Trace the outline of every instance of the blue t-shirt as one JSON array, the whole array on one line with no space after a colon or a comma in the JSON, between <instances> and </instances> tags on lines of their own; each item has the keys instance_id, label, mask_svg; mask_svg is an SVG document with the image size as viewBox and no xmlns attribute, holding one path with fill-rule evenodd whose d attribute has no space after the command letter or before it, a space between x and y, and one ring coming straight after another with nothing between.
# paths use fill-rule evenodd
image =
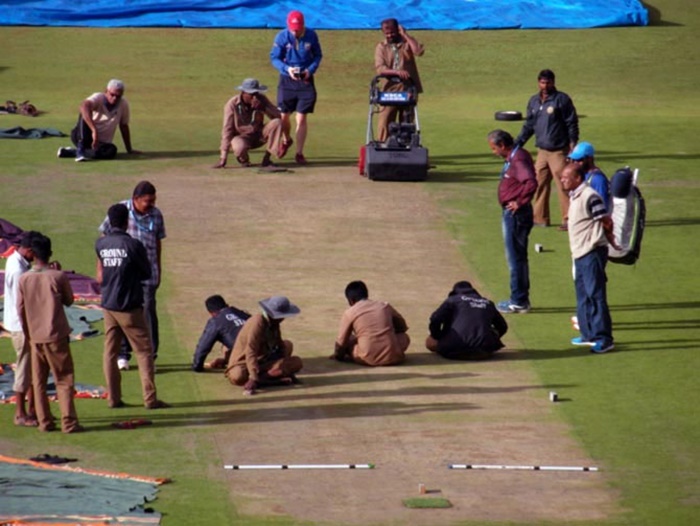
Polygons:
<instances>
[{"instance_id":1,"label":"blue t-shirt","mask_svg":"<svg viewBox=\"0 0 700 526\"><path fill-rule=\"evenodd\" d=\"M297 39L292 32L286 29L279 32L276 36L270 54L271 64L283 75L289 76L287 69L289 67L299 67L301 71L308 70L310 74L314 75L320 64L322 57L322 52L317 34L313 29L306 28L302 36Z\"/></svg>"},{"instance_id":2,"label":"blue t-shirt","mask_svg":"<svg viewBox=\"0 0 700 526\"><path fill-rule=\"evenodd\" d=\"M594 190L600 195L603 200L606 209L609 214L611 212L610 201L610 187L608 179L600 169L596 168L586 173L585 180L589 185Z\"/></svg>"}]
</instances>

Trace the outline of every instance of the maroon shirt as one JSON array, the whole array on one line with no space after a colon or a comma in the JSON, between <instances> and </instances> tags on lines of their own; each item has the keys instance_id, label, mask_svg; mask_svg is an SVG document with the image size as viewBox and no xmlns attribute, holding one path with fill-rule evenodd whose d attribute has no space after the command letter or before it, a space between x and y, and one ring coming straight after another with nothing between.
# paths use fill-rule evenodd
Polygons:
<instances>
[{"instance_id":1,"label":"maroon shirt","mask_svg":"<svg viewBox=\"0 0 700 526\"><path fill-rule=\"evenodd\" d=\"M504 165L498 190L498 197L500 205L505 207L508 202L513 201L517 201L520 207L529 204L537 188L537 182L535 174L534 164L530 153L522 148L516 147L510 153Z\"/></svg>"}]
</instances>

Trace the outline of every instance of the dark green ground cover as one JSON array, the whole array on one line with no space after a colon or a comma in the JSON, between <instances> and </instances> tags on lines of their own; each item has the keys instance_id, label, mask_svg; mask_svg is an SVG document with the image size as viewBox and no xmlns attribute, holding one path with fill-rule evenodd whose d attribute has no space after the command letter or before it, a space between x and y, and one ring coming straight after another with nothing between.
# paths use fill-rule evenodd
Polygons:
<instances>
[{"instance_id":1,"label":"dark green ground cover","mask_svg":"<svg viewBox=\"0 0 700 526\"><path fill-rule=\"evenodd\" d=\"M545 66L557 71L559 88L572 96L581 115L582 138L597 145L599 165L609 174L626 163L639 168L649 214L642 259L635 267L609 266L609 296L615 328L617 352L597 357L569 347L574 300L566 236L551 229L534 231L531 241L544 244L546 252L531 255L534 312L511 321L514 334L544 385L559 385L561 416L592 457L606 469L610 482L620 493L625 513L613 523L692 525L697 518L700 464L697 370L700 333L700 281L697 270L700 184L697 179L700 70L697 49L700 17L694 0L667 0L654 3L656 24L650 27L575 31L424 32L417 34L429 50L420 63L426 90L420 108L424 139L436 167L425 187L441 204L447 225L489 295L498 300L507 296L507 278L494 193L500 164L488 151L484 136L496 126L494 110L523 108L536 86L535 73ZM123 195L141 175L170 169L205 170L217 157L221 106L242 78L253 75L274 86L275 76L266 59L272 31L170 30L93 30L69 28L0 28L0 99L30 100L47 113L38 119L0 116L0 125L47 126L70 132L80 100L115 76L125 79L133 113L133 143L147 154L124 162L76 165L54 159L60 140L0 141L0 217L50 234L65 267L92 274L94 231L107 206ZM216 471L220 462L209 457L205 432L193 424L200 409L191 394L198 389L188 375L172 374L183 368L191 352L173 337L171 320L163 316L163 346L172 349L172 363L164 363L157 381L181 406L167 417L171 425L146 432L111 432L105 405L78 401L81 418L93 431L67 441L60 435L37 436L10 425L12 408L0 406L2 451L25 457L44 452L77 456L87 464L97 458L105 469L143 471L142 451L148 450L149 475L177 478L155 507L166 514L166 524L226 524L236 514ZM326 162L351 165L364 138L372 51L379 32L321 32L326 58L318 77L319 103L310 134L308 157ZM102 384L100 339L74 345L81 381ZM1 340L1 361L12 359L9 340ZM143 417L146 411L134 406L124 417ZM160 301L167 299L170 282L167 273ZM271 519L245 519L251 524L269 524ZM520 124L505 124L515 134Z\"/></svg>"}]
</instances>

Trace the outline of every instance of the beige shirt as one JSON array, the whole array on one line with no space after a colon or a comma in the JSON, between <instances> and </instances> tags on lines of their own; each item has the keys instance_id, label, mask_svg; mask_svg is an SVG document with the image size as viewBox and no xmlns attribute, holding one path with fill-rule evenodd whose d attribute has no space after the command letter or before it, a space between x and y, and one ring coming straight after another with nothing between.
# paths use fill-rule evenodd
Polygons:
<instances>
[{"instance_id":1,"label":"beige shirt","mask_svg":"<svg viewBox=\"0 0 700 526\"><path fill-rule=\"evenodd\" d=\"M587 183L583 183L570 194L570 200L568 216L568 229L572 258L577 259L586 255L596 248L602 246L607 246L608 242L604 231L602 219L607 213L602 198Z\"/></svg>"},{"instance_id":2,"label":"beige shirt","mask_svg":"<svg viewBox=\"0 0 700 526\"><path fill-rule=\"evenodd\" d=\"M405 41L398 44L391 44L383 41L378 43L375 49L375 70L377 75L381 74L388 70L404 70L408 72L411 80L418 93L422 93L423 90L414 55L410 47ZM390 85L384 87L384 91L389 91Z\"/></svg>"},{"instance_id":3,"label":"beige shirt","mask_svg":"<svg viewBox=\"0 0 700 526\"><path fill-rule=\"evenodd\" d=\"M250 380L258 381L260 373L265 371L266 367L273 364L274 360L270 359L273 350L284 348L279 325L273 326L260 312L247 320L237 337L227 365L226 373L234 367L245 367L248 371Z\"/></svg>"},{"instance_id":4,"label":"beige shirt","mask_svg":"<svg viewBox=\"0 0 700 526\"><path fill-rule=\"evenodd\" d=\"M93 106L91 114L92 120L95 125L100 142L109 143L113 143L116 130L119 125L129 125L130 113L129 105L126 99L122 97L118 102L117 105L110 110L107 106L107 101L104 93L95 93L87 98L92 102Z\"/></svg>"},{"instance_id":5,"label":"beige shirt","mask_svg":"<svg viewBox=\"0 0 700 526\"><path fill-rule=\"evenodd\" d=\"M353 355L360 358L369 365L388 365L398 363L404 360L404 352L401 348L396 336L397 332L406 332L408 328L403 317L388 303L366 299L358 302L347 309L342 316L336 344L347 349L354 337L358 341L353 351Z\"/></svg>"},{"instance_id":6,"label":"beige shirt","mask_svg":"<svg viewBox=\"0 0 700 526\"><path fill-rule=\"evenodd\" d=\"M17 308L25 334L32 343L47 343L59 341L70 336L71 330L63 306L70 306L73 302L73 291L67 276L61 271L49 269L36 270L32 269L21 276L19 284L19 292L17 300Z\"/></svg>"},{"instance_id":7,"label":"beige shirt","mask_svg":"<svg viewBox=\"0 0 700 526\"><path fill-rule=\"evenodd\" d=\"M258 96L263 103L263 108L256 110L251 106L244 103L241 98L240 93L228 100L224 107L224 113L222 129L220 150L222 158L226 158L231 144L231 140L236 136L249 136L257 134L261 134L264 127L264 121L265 115L270 119L280 118L281 114L278 108L271 103L264 95L258 93Z\"/></svg>"}]
</instances>

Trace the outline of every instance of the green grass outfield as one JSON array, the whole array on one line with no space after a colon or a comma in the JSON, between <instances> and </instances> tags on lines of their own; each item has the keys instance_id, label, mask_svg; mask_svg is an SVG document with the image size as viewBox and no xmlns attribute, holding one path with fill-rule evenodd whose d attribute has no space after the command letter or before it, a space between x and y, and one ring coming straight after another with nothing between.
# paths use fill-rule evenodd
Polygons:
<instances>
[{"instance_id":1,"label":"green grass outfield","mask_svg":"<svg viewBox=\"0 0 700 526\"><path fill-rule=\"evenodd\" d=\"M700 368L699 229L698 131L700 123L698 36L700 16L696 0L659 0L653 4L655 25L645 28L556 31L416 32L428 50L419 65L426 89L419 108L425 142L437 167L424 187L440 201L446 224L494 301L507 297L508 286L495 193L500 163L489 152L484 136L499 124L493 120L494 110L523 109L536 88L536 72L547 66L556 72L558 88L572 95L581 116L581 138L596 145L598 163L609 175L625 163L639 168L648 211L642 258L635 268L609 264L609 292L617 349L609 355L593 356L568 348L573 334L567 322L575 307L566 236L553 229L533 231L531 242L542 243L548 252L531 256L534 313L512 319L513 332L523 346L522 360L528 360L545 385L561 385L560 396L575 403L561 403L557 410L592 457L608 468L607 478L621 496L624 513L609 524L691 525L700 517L700 428L697 372ZM142 176L172 168L203 170L217 159L222 105L244 77L255 76L274 87L276 77L266 58L274 31L153 29L0 28L0 101L29 99L47 113L39 119L0 115L0 126L48 126L70 132L80 100L115 76L125 80L132 109L132 141L148 155L126 161L78 165L54 159L60 139L0 141L0 217L51 236L63 266L92 275L95 222L83 219L98 217ZM153 428L153 433L91 432L66 442L61 435L36 436L11 426L12 407L0 406L0 445L24 457L45 452L79 457L87 466L94 458L139 473L134 451L151 450L149 463L170 471L143 475L172 476L178 480L154 506L167 515L164 524L187 524L177 517L196 517L196 524L224 525L237 515L225 488L209 480L206 471L189 468L194 461L215 470L221 460L208 458L205 431L188 427ZM371 63L379 31L329 32L319 32L326 56L318 76L319 104L311 122L307 153L311 160L352 164L364 139ZM83 381L101 384L101 338L73 345ZM163 347L172 348L177 361L187 363L192 352L173 339L172 321L163 315ZM78 401L81 420L106 420L106 405ZM158 382L164 391L184 390L182 374L159 374ZM246 524L293 524L293 520L244 518ZM0 360L13 359L9 340L0 340ZM168 300L167 270L160 304ZM520 123L504 123L503 127L516 134Z\"/></svg>"}]
</instances>

